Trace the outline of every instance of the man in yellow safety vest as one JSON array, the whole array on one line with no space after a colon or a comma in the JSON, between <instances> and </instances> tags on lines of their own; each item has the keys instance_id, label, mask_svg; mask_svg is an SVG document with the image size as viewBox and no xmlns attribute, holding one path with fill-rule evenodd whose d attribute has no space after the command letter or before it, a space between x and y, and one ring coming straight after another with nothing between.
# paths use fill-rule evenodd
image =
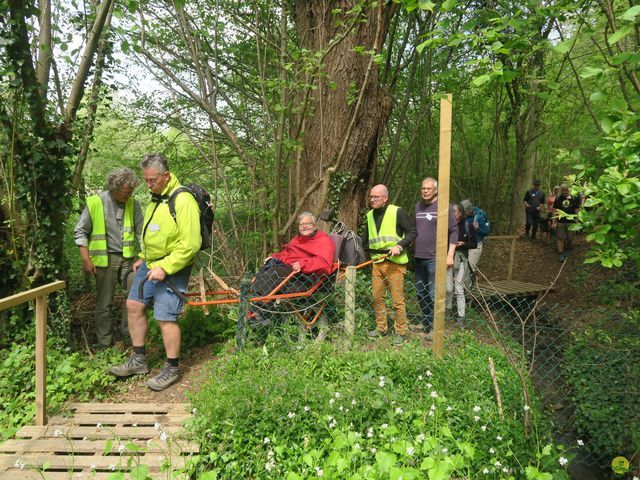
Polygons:
<instances>
[{"instance_id":1,"label":"man in yellow safety vest","mask_svg":"<svg viewBox=\"0 0 640 480\"><path fill-rule=\"evenodd\" d=\"M110 173L107 178L107 190L91 196L87 198L86 205L75 227L75 242L79 249L84 271L96 278L96 308L94 316L94 324L96 340L94 349L100 349L110 346L113 340L113 333L111 313L115 289L117 284L128 294L128 279L133 267L136 239L141 234L143 217L140 206L132 196L133 190L139 185L139 179L130 168L121 168ZM128 338L127 316L126 309L123 308L119 328L122 335Z\"/></svg>"},{"instance_id":2,"label":"man in yellow safety vest","mask_svg":"<svg viewBox=\"0 0 640 480\"><path fill-rule=\"evenodd\" d=\"M372 209L367 214L367 228L362 238L363 244L368 246L373 263L372 272L372 288L373 304L376 320L376 329L367 333L372 339L387 334L387 319L385 303L386 289L390 293L394 310L395 336L393 340L393 344L402 344L406 338L408 326L404 296L404 277L409 260L406 249L416 236L415 226L408 215L402 208L388 203L388 188L381 184L373 187L369 198Z\"/></svg>"}]
</instances>

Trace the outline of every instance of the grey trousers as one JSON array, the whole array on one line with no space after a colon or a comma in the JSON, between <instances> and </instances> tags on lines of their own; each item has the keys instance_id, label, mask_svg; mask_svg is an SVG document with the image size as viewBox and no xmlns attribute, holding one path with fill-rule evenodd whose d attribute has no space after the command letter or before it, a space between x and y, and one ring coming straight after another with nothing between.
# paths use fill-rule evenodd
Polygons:
<instances>
[{"instance_id":1,"label":"grey trousers","mask_svg":"<svg viewBox=\"0 0 640 480\"><path fill-rule=\"evenodd\" d=\"M112 315L112 310L116 310L113 304L113 298L117 283L125 293L125 299L131 286L133 275L129 275L132 269L134 258L127 259L119 254L108 253L109 261L107 267L96 267L96 306L94 318L94 325L96 338L98 345L107 346L111 344L113 340ZM127 312L126 308L123 304L121 307L122 312L118 327L123 337L127 338L129 334L128 331Z\"/></svg>"}]
</instances>

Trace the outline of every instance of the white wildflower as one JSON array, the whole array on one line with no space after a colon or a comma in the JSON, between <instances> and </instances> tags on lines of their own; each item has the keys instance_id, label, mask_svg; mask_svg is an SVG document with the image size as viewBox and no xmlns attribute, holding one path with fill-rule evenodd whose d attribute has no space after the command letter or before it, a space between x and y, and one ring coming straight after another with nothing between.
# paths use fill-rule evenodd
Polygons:
<instances>
[{"instance_id":1,"label":"white wildflower","mask_svg":"<svg viewBox=\"0 0 640 480\"><path fill-rule=\"evenodd\" d=\"M334 429L337 424L336 420L335 419L333 420L329 423L329 428L330 428Z\"/></svg>"},{"instance_id":2,"label":"white wildflower","mask_svg":"<svg viewBox=\"0 0 640 480\"><path fill-rule=\"evenodd\" d=\"M480 419L480 417L478 416L474 416L474 421L478 422Z\"/></svg>"},{"instance_id":3,"label":"white wildflower","mask_svg":"<svg viewBox=\"0 0 640 480\"><path fill-rule=\"evenodd\" d=\"M355 443L353 446L353 449L356 450L360 450L361 448L361 447L359 443Z\"/></svg>"},{"instance_id":4,"label":"white wildflower","mask_svg":"<svg viewBox=\"0 0 640 480\"><path fill-rule=\"evenodd\" d=\"M161 423L157 422L155 422L154 427L155 430L160 430L162 427Z\"/></svg>"},{"instance_id":5,"label":"white wildflower","mask_svg":"<svg viewBox=\"0 0 640 480\"><path fill-rule=\"evenodd\" d=\"M499 435L497 435L496 438L496 440L501 441L503 440L503 437Z\"/></svg>"},{"instance_id":6,"label":"white wildflower","mask_svg":"<svg viewBox=\"0 0 640 480\"><path fill-rule=\"evenodd\" d=\"M330 398L332 399L329 399L329 405L331 406L335 403L335 399L334 398Z\"/></svg>"},{"instance_id":7,"label":"white wildflower","mask_svg":"<svg viewBox=\"0 0 640 480\"><path fill-rule=\"evenodd\" d=\"M507 473L509 472L507 471L509 471L507 467L503 467L502 470L502 472Z\"/></svg>"},{"instance_id":8,"label":"white wildflower","mask_svg":"<svg viewBox=\"0 0 640 480\"><path fill-rule=\"evenodd\" d=\"M367 438L372 438L373 436L373 428L369 428L367 431Z\"/></svg>"},{"instance_id":9,"label":"white wildflower","mask_svg":"<svg viewBox=\"0 0 640 480\"><path fill-rule=\"evenodd\" d=\"M430 409L430 411L435 411L436 409L436 408L435 404L431 404Z\"/></svg>"},{"instance_id":10,"label":"white wildflower","mask_svg":"<svg viewBox=\"0 0 640 480\"><path fill-rule=\"evenodd\" d=\"M433 392L432 390L430 394L431 398L436 398L438 397L438 393L434 390Z\"/></svg>"},{"instance_id":11,"label":"white wildflower","mask_svg":"<svg viewBox=\"0 0 640 480\"><path fill-rule=\"evenodd\" d=\"M17 459L14 465L16 469L22 470L25 468L26 464L23 459Z\"/></svg>"},{"instance_id":12,"label":"white wildflower","mask_svg":"<svg viewBox=\"0 0 640 480\"><path fill-rule=\"evenodd\" d=\"M482 431L486 431L487 430L487 426L486 425L482 425L481 428Z\"/></svg>"},{"instance_id":13,"label":"white wildflower","mask_svg":"<svg viewBox=\"0 0 640 480\"><path fill-rule=\"evenodd\" d=\"M167 433L164 431L163 430L160 434L160 440L164 443L166 443L167 439Z\"/></svg>"},{"instance_id":14,"label":"white wildflower","mask_svg":"<svg viewBox=\"0 0 640 480\"><path fill-rule=\"evenodd\" d=\"M318 467L315 467L316 475L319 477L323 477L324 473L322 468Z\"/></svg>"},{"instance_id":15,"label":"white wildflower","mask_svg":"<svg viewBox=\"0 0 640 480\"><path fill-rule=\"evenodd\" d=\"M295 413L290 411L287 415L289 419L293 419L296 415Z\"/></svg>"},{"instance_id":16,"label":"white wildflower","mask_svg":"<svg viewBox=\"0 0 640 480\"><path fill-rule=\"evenodd\" d=\"M432 372L429 370L427 370L426 373L426 375L430 377L431 375L432 377Z\"/></svg>"},{"instance_id":17,"label":"white wildflower","mask_svg":"<svg viewBox=\"0 0 640 480\"><path fill-rule=\"evenodd\" d=\"M484 468L482 471L483 474L487 474L489 473L489 469L488 468Z\"/></svg>"},{"instance_id":18,"label":"white wildflower","mask_svg":"<svg viewBox=\"0 0 640 480\"><path fill-rule=\"evenodd\" d=\"M580 439L578 440L577 441L578 446L584 446L584 444L583 440Z\"/></svg>"},{"instance_id":19,"label":"white wildflower","mask_svg":"<svg viewBox=\"0 0 640 480\"><path fill-rule=\"evenodd\" d=\"M343 406L342 405L339 407L339 411L341 411L341 412L345 410Z\"/></svg>"},{"instance_id":20,"label":"white wildflower","mask_svg":"<svg viewBox=\"0 0 640 480\"><path fill-rule=\"evenodd\" d=\"M403 409L401 407L397 407L395 410L396 415L397 414L401 414L403 413Z\"/></svg>"},{"instance_id":21,"label":"white wildflower","mask_svg":"<svg viewBox=\"0 0 640 480\"><path fill-rule=\"evenodd\" d=\"M434 416L434 410L430 410L428 414L430 416Z\"/></svg>"},{"instance_id":22,"label":"white wildflower","mask_svg":"<svg viewBox=\"0 0 640 480\"><path fill-rule=\"evenodd\" d=\"M373 447L372 447L369 449L372 454L375 454L377 452L377 448Z\"/></svg>"},{"instance_id":23,"label":"white wildflower","mask_svg":"<svg viewBox=\"0 0 640 480\"><path fill-rule=\"evenodd\" d=\"M192 410L192 414L195 415L197 414L197 408L194 407Z\"/></svg>"},{"instance_id":24,"label":"white wildflower","mask_svg":"<svg viewBox=\"0 0 640 480\"><path fill-rule=\"evenodd\" d=\"M153 441L153 439L148 439L146 443L148 448L149 447L152 445Z\"/></svg>"},{"instance_id":25,"label":"white wildflower","mask_svg":"<svg viewBox=\"0 0 640 480\"><path fill-rule=\"evenodd\" d=\"M118 451L121 455L124 452L126 448L124 444L120 444L118 447Z\"/></svg>"},{"instance_id":26,"label":"white wildflower","mask_svg":"<svg viewBox=\"0 0 640 480\"><path fill-rule=\"evenodd\" d=\"M426 438L424 434L422 433L420 433L420 434L416 436L416 442L418 443L422 443L425 439Z\"/></svg>"},{"instance_id":27,"label":"white wildflower","mask_svg":"<svg viewBox=\"0 0 640 480\"><path fill-rule=\"evenodd\" d=\"M473 412L477 412L476 413L481 411L481 407L476 405L476 406L473 407Z\"/></svg>"},{"instance_id":28,"label":"white wildflower","mask_svg":"<svg viewBox=\"0 0 640 480\"><path fill-rule=\"evenodd\" d=\"M339 392L335 392L334 396L335 396L336 399L339 399L341 395L341 393Z\"/></svg>"},{"instance_id":29,"label":"white wildflower","mask_svg":"<svg viewBox=\"0 0 640 480\"><path fill-rule=\"evenodd\" d=\"M564 457L561 456L558 461L559 461L559 464L563 467L567 465L568 463L568 459Z\"/></svg>"},{"instance_id":30,"label":"white wildflower","mask_svg":"<svg viewBox=\"0 0 640 480\"><path fill-rule=\"evenodd\" d=\"M434 386L430 383L427 383L426 386L426 387L430 389Z\"/></svg>"},{"instance_id":31,"label":"white wildflower","mask_svg":"<svg viewBox=\"0 0 640 480\"><path fill-rule=\"evenodd\" d=\"M388 424L387 423L383 423L381 426L382 429L385 430L388 428Z\"/></svg>"},{"instance_id":32,"label":"white wildflower","mask_svg":"<svg viewBox=\"0 0 640 480\"><path fill-rule=\"evenodd\" d=\"M442 448L442 453L445 454L448 452L448 448L447 447L443 447L445 448Z\"/></svg>"},{"instance_id":33,"label":"white wildflower","mask_svg":"<svg viewBox=\"0 0 640 480\"><path fill-rule=\"evenodd\" d=\"M452 411L453 409L453 407L451 406L447 406L446 410L448 411Z\"/></svg>"},{"instance_id":34,"label":"white wildflower","mask_svg":"<svg viewBox=\"0 0 640 480\"><path fill-rule=\"evenodd\" d=\"M110 471L115 471L116 467L116 465L114 464L110 464L108 468L109 468Z\"/></svg>"},{"instance_id":35,"label":"white wildflower","mask_svg":"<svg viewBox=\"0 0 640 480\"><path fill-rule=\"evenodd\" d=\"M96 426L96 427L99 431L103 426L102 423L97 423Z\"/></svg>"},{"instance_id":36,"label":"white wildflower","mask_svg":"<svg viewBox=\"0 0 640 480\"><path fill-rule=\"evenodd\" d=\"M350 429L352 430L354 427L353 423L351 422L350 421L349 428Z\"/></svg>"},{"instance_id":37,"label":"white wildflower","mask_svg":"<svg viewBox=\"0 0 640 480\"><path fill-rule=\"evenodd\" d=\"M310 411L310 407L308 406L304 406L304 412L308 412Z\"/></svg>"},{"instance_id":38,"label":"white wildflower","mask_svg":"<svg viewBox=\"0 0 640 480\"><path fill-rule=\"evenodd\" d=\"M385 386L385 378L386 377L383 376L379 377L379 384L378 384L381 388Z\"/></svg>"},{"instance_id":39,"label":"white wildflower","mask_svg":"<svg viewBox=\"0 0 640 480\"><path fill-rule=\"evenodd\" d=\"M270 439L268 437L264 437L263 441L263 445L264 443L265 445L270 443Z\"/></svg>"},{"instance_id":40,"label":"white wildflower","mask_svg":"<svg viewBox=\"0 0 640 480\"><path fill-rule=\"evenodd\" d=\"M422 381L423 380L423 376L421 375L419 375L418 378L419 381Z\"/></svg>"},{"instance_id":41,"label":"white wildflower","mask_svg":"<svg viewBox=\"0 0 640 480\"><path fill-rule=\"evenodd\" d=\"M355 406L357 403L355 399L353 399L351 403L351 404Z\"/></svg>"},{"instance_id":42,"label":"white wildflower","mask_svg":"<svg viewBox=\"0 0 640 480\"><path fill-rule=\"evenodd\" d=\"M530 407L529 406L525 404L524 406L524 410L526 411L530 410Z\"/></svg>"},{"instance_id":43,"label":"white wildflower","mask_svg":"<svg viewBox=\"0 0 640 480\"><path fill-rule=\"evenodd\" d=\"M90 469L91 471L95 471L97 467L97 465L95 464L91 464Z\"/></svg>"},{"instance_id":44,"label":"white wildflower","mask_svg":"<svg viewBox=\"0 0 640 480\"><path fill-rule=\"evenodd\" d=\"M133 423L132 426L132 427L137 428L138 426L138 424L137 423Z\"/></svg>"},{"instance_id":45,"label":"white wildflower","mask_svg":"<svg viewBox=\"0 0 640 480\"><path fill-rule=\"evenodd\" d=\"M501 462L496 460L495 464L494 465L499 468L500 467L502 466Z\"/></svg>"},{"instance_id":46,"label":"white wildflower","mask_svg":"<svg viewBox=\"0 0 640 480\"><path fill-rule=\"evenodd\" d=\"M495 454L495 450L494 448L490 448L489 451L490 454Z\"/></svg>"},{"instance_id":47,"label":"white wildflower","mask_svg":"<svg viewBox=\"0 0 640 480\"><path fill-rule=\"evenodd\" d=\"M414 448L412 446L408 446L410 447L407 447L406 451L407 455L412 456L414 453Z\"/></svg>"},{"instance_id":48,"label":"white wildflower","mask_svg":"<svg viewBox=\"0 0 640 480\"><path fill-rule=\"evenodd\" d=\"M58 429L57 428L54 432L54 437L58 437L62 435L63 434L62 430Z\"/></svg>"},{"instance_id":49,"label":"white wildflower","mask_svg":"<svg viewBox=\"0 0 640 480\"><path fill-rule=\"evenodd\" d=\"M275 467L275 462L271 460L265 464L265 469L268 471L272 471Z\"/></svg>"}]
</instances>

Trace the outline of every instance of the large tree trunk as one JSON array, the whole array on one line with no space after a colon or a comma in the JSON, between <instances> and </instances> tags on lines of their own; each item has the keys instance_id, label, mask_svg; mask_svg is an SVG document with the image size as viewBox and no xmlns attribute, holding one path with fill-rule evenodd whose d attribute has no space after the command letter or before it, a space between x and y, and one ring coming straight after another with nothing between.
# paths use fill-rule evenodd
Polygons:
<instances>
[{"instance_id":1,"label":"large tree trunk","mask_svg":"<svg viewBox=\"0 0 640 480\"><path fill-rule=\"evenodd\" d=\"M341 0L323 2L305 1L295 2L293 11L296 26L302 47L314 52L327 52L322 61L321 74L317 81L317 88L312 93L311 109L305 121L299 170L299 190L296 195L302 200L296 211L303 209L318 213L330 205L338 207L339 217L349 228L356 228L359 210L373 177L378 142L391 111L391 100L378 82L378 67L369 54L356 51L379 53L395 9L395 4L380 1L377 6L364 8L359 14L356 23L353 16L335 12L346 12L353 8L356 2ZM317 188L310 194L304 195L314 184ZM344 32L353 25L352 32Z\"/></svg>"}]
</instances>

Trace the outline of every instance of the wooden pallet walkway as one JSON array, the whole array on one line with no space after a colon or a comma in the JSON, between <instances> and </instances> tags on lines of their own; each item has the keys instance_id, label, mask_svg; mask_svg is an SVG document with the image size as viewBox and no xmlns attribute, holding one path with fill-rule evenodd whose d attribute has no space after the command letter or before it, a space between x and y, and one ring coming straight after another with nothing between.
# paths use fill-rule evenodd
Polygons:
<instances>
[{"instance_id":1,"label":"wooden pallet walkway","mask_svg":"<svg viewBox=\"0 0 640 480\"><path fill-rule=\"evenodd\" d=\"M172 476L172 471L183 468L189 459L199 451L198 446L181 437L183 423L190 417L189 404L131 403L111 404L91 403L73 403L67 405L63 413L50 419L47 426L26 426L19 430L12 439L0 446L0 480L10 480L107 479L116 472L124 472L124 478L129 478L129 473L139 465L146 465L151 478L182 478Z\"/></svg>"},{"instance_id":2,"label":"wooden pallet walkway","mask_svg":"<svg viewBox=\"0 0 640 480\"><path fill-rule=\"evenodd\" d=\"M496 280L498 281L486 282L479 282L476 287L478 295L485 298L497 296L511 297L515 296L519 297L530 296L538 296L549 290L549 285L543 285L519 281L517 280Z\"/></svg>"}]
</instances>

